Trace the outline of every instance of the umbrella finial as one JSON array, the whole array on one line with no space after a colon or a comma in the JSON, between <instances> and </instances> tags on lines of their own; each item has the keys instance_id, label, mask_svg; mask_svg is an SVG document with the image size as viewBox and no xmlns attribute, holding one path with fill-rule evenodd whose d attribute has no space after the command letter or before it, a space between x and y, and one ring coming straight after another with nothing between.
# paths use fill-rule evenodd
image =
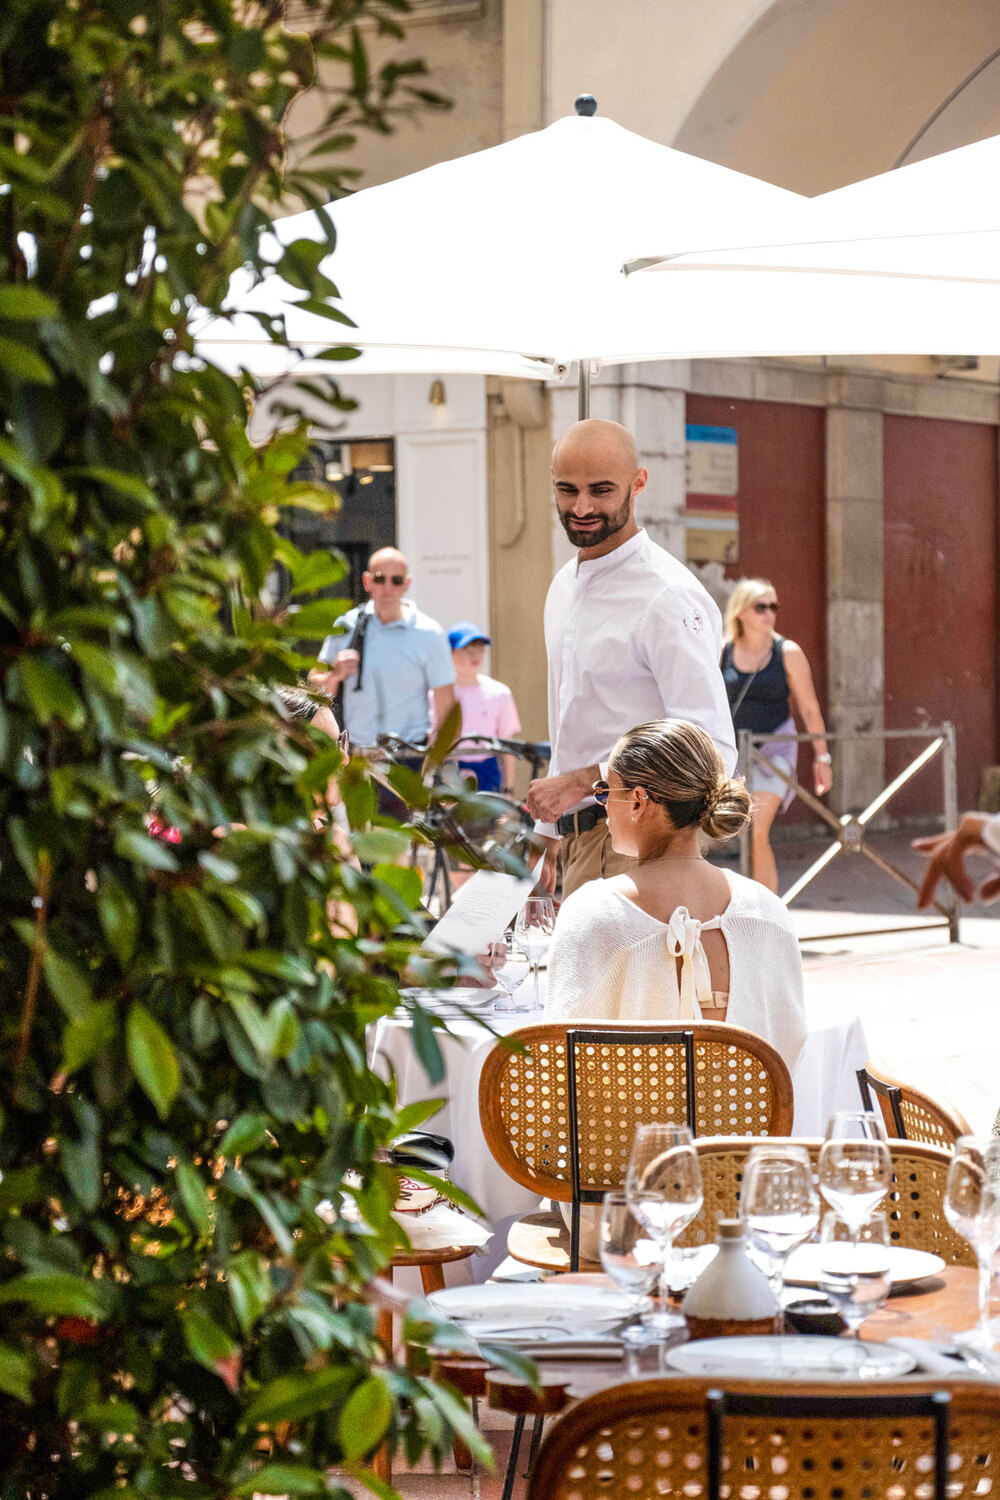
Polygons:
<instances>
[{"instance_id":1,"label":"umbrella finial","mask_svg":"<svg viewBox=\"0 0 1000 1500\"><path fill-rule=\"evenodd\" d=\"M596 114L598 107L596 98L590 94L582 94L575 99L575 111L578 116L587 117L592 117Z\"/></svg>"}]
</instances>

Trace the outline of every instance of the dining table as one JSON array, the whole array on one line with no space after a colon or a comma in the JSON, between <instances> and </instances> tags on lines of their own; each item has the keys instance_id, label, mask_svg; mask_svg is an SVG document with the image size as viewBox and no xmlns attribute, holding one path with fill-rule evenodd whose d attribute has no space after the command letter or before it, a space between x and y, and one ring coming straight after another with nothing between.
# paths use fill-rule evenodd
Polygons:
<instances>
[{"instance_id":1,"label":"dining table","mask_svg":"<svg viewBox=\"0 0 1000 1500\"><path fill-rule=\"evenodd\" d=\"M514 1417L515 1426L504 1486L505 1500L512 1496L526 1420L534 1419L530 1466L546 1420L559 1415L574 1403L629 1381L679 1377L666 1358L668 1350L689 1338L683 1324L661 1343L624 1352L618 1357L563 1357L536 1352L537 1379L494 1366L476 1355L441 1353L434 1358L434 1372L473 1400L486 1399L491 1407ZM968 1380L995 1382L1000 1401L1000 1353L989 1369L975 1368L942 1354L953 1346L951 1337L975 1326L978 1312L978 1271L968 1266L944 1266L938 1272L895 1289L885 1304L861 1325L861 1339L875 1344L900 1339L912 1355L923 1350L926 1363L909 1373L891 1378L902 1383L933 1380L936 1388L947 1388L948 1382ZM552 1279L563 1285L576 1284L596 1289L614 1290L613 1280L600 1273L567 1273ZM822 1378L812 1374L806 1382L789 1376L789 1385L813 1390L824 1385ZM872 1394L878 1390L878 1378L871 1380Z\"/></svg>"},{"instance_id":2,"label":"dining table","mask_svg":"<svg viewBox=\"0 0 1000 1500\"><path fill-rule=\"evenodd\" d=\"M449 1137L456 1148L449 1177L475 1200L494 1232L494 1249L473 1261L450 1268L449 1283L473 1275L477 1281L490 1274L504 1252L507 1225L515 1218L538 1210L539 1197L508 1177L492 1156L479 1121L479 1080L486 1057L500 1035L544 1020L542 1010L486 1013L479 1019L451 1016L437 1036L444 1065L444 1080L432 1085L413 1045L412 1023L404 1012L382 1017L369 1029L369 1065L381 1075L395 1074L398 1102L404 1105L439 1096L445 1101L426 1128ZM830 1115L840 1109L857 1109L860 1103L855 1071L867 1064L869 1053L862 1022L856 1011L827 999L806 1002L807 1039L792 1074L794 1097L793 1135L812 1137L824 1135Z\"/></svg>"},{"instance_id":3,"label":"dining table","mask_svg":"<svg viewBox=\"0 0 1000 1500\"><path fill-rule=\"evenodd\" d=\"M896 1337L919 1341L931 1348L947 1343L952 1334L974 1327L978 1313L978 1273L975 1268L949 1265L936 1274L895 1291L882 1308L861 1325L861 1338L882 1344ZM539 1358L539 1369L544 1375L546 1388L562 1387L568 1400L577 1400L626 1381L660 1373L668 1376L674 1373L662 1360L662 1351L688 1338L682 1328L664 1344L616 1359ZM615 1283L601 1273L569 1273L559 1278L561 1284L575 1283L612 1289ZM506 1405L503 1398L492 1401L502 1409L517 1410L518 1405ZM967 1372L978 1379L993 1378L1000 1384L1000 1373L994 1378L975 1371ZM966 1372L956 1363L954 1377L968 1378ZM914 1371L912 1378L926 1378L926 1371ZM495 1383L503 1385L509 1377Z\"/></svg>"}]
</instances>

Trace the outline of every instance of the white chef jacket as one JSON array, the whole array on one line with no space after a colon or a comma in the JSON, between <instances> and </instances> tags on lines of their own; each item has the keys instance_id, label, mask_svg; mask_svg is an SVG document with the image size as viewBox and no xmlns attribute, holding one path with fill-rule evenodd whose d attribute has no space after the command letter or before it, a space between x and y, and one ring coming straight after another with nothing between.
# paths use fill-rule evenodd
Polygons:
<instances>
[{"instance_id":1,"label":"white chef jacket","mask_svg":"<svg viewBox=\"0 0 1000 1500\"><path fill-rule=\"evenodd\" d=\"M594 559L569 561L554 577L545 602L544 627L548 661L548 712L552 754L549 775L606 762L615 743L626 730L648 721L667 717L689 720L703 727L720 749L730 776L736 768L735 733L720 667L722 625L718 606L690 570L641 531L617 549ZM537 832L556 837L555 825L538 822Z\"/></svg>"}]
</instances>

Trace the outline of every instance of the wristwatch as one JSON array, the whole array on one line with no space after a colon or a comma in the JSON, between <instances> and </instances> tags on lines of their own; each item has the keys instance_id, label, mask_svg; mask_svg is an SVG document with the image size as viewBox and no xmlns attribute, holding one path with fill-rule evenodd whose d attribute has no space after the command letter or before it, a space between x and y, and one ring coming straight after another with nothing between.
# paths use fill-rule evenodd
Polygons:
<instances>
[{"instance_id":1,"label":"wristwatch","mask_svg":"<svg viewBox=\"0 0 1000 1500\"><path fill-rule=\"evenodd\" d=\"M832 755L829 752L821 754L815 754L814 759L815 763L826 764L832 764Z\"/></svg>"}]
</instances>

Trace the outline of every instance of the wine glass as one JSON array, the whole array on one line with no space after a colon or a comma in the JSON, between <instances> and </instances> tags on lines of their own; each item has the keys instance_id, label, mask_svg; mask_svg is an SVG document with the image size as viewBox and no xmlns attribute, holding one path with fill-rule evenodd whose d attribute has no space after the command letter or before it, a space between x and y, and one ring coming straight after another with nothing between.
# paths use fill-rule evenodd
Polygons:
<instances>
[{"instance_id":1,"label":"wine glass","mask_svg":"<svg viewBox=\"0 0 1000 1500\"><path fill-rule=\"evenodd\" d=\"M1000 1244L1000 1139L991 1137L961 1136L956 1143L947 1179L943 1204L944 1215L950 1225L969 1242L976 1255L979 1269L979 1314L976 1326L970 1333L973 1340L992 1348L992 1333L989 1323L990 1286L993 1258Z\"/></svg>"},{"instance_id":2,"label":"wine glass","mask_svg":"<svg viewBox=\"0 0 1000 1500\"><path fill-rule=\"evenodd\" d=\"M660 1283L664 1309L654 1319L658 1331L667 1331L684 1323L682 1313L669 1311L669 1300L674 1238L696 1217L703 1204L703 1186L700 1166L689 1129L675 1124L645 1124L636 1129L626 1181L626 1195L636 1204L636 1212L661 1246L662 1271Z\"/></svg>"},{"instance_id":3,"label":"wine glass","mask_svg":"<svg viewBox=\"0 0 1000 1500\"><path fill-rule=\"evenodd\" d=\"M541 1008L539 986L539 964L548 952L555 925L555 912L552 897L546 896L530 896L525 902L518 916L515 928L517 942L527 955L532 964L534 975L534 1009Z\"/></svg>"},{"instance_id":4,"label":"wine glass","mask_svg":"<svg viewBox=\"0 0 1000 1500\"><path fill-rule=\"evenodd\" d=\"M638 1192L631 1196L621 1190L604 1194L599 1231L599 1251L601 1264L606 1274L624 1291L636 1297L635 1313L639 1312L645 1299L655 1288L660 1273L661 1257L659 1245L650 1235L646 1224L639 1211L641 1200L647 1196L655 1199L659 1195ZM633 1323L621 1331L622 1340L634 1344L645 1344L657 1341L658 1335L644 1318L640 1323Z\"/></svg>"},{"instance_id":5,"label":"wine glass","mask_svg":"<svg viewBox=\"0 0 1000 1500\"><path fill-rule=\"evenodd\" d=\"M523 983L530 971L529 959L516 940L512 932L506 932L492 942L489 949L489 966L496 982L504 990L504 995L495 1002L494 1013L511 1013L527 1008L515 1003L514 994Z\"/></svg>"},{"instance_id":6,"label":"wine glass","mask_svg":"<svg viewBox=\"0 0 1000 1500\"><path fill-rule=\"evenodd\" d=\"M892 1180L892 1163L881 1122L870 1112L840 1112L832 1118L819 1158L818 1177L820 1193L836 1214L859 1229L889 1190Z\"/></svg>"},{"instance_id":7,"label":"wine glass","mask_svg":"<svg viewBox=\"0 0 1000 1500\"><path fill-rule=\"evenodd\" d=\"M887 1140L884 1120L879 1112L861 1109L837 1111L830 1117L825 1134L825 1139L829 1140L834 1138Z\"/></svg>"},{"instance_id":8,"label":"wine glass","mask_svg":"<svg viewBox=\"0 0 1000 1500\"><path fill-rule=\"evenodd\" d=\"M835 1304L852 1337L860 1343L860 1325L885 1303L891 1288L891 1243L888 1225L884 1213L873 1213L860 1225L831 1212L824 1219L821 1231L821 1245L818 1286L827 1298Z\"/></svg>"},{"instance_id":9,"label":"wine glass","mask_svg":"<svg viewBox=\"0 0 1000 1500\"><path fill-rule=\"evenodd\" d=\"M751 1149L743 1178L740 1200L740 1216L744 1223L748 1252L768 1277L776 1303L778 1332L784 1331L782 1294L785 1265L791 1252L811 1237L819 1222L819 1200L814 1186L812 1167L806 1148L791 1146L768 1146Z\"/></svg>"}]
</instances>

